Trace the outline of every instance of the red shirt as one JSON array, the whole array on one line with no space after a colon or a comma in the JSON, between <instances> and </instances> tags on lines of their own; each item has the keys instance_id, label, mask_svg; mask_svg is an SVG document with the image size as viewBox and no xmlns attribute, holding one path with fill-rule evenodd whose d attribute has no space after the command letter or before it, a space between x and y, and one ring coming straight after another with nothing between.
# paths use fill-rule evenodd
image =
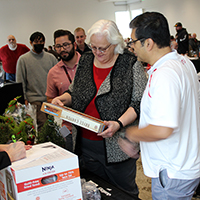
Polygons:
<instances>
[{"instance_id":1,"label":"red shirt","mask_svg":"<svg viewBox=\"0 0 200 200\"><path fill-rule=\"evenodd\" d=\"M107 68L97 68L94 64L93 67L93 73L94 81L96 85L97 89L97 93L101 85L107 76L110 72L112 68L113 67ZM100 119L100 116L96 108L95 104L95 100L96 96L95 96L87 107L84 113L94 117ZM83 128L81 128L82 137L87 139L94 140L103 140L103 138L99 136L97 136L97 133L91 131Z\"/></svg>"},{"instance_id":2,"label":"red shirt","mask_svg":"<svg viewBox=\"0 0 200 200\"><path fill-rule=\"evenodd\" d=\"M6 73L16 74L16 66L18 58L23 54L31 50L25 45L23 44L17 44L17 48L13 51L9 49L8 45L6 45L0 48L0 61L2 61L3 68Z\"/></svg>"}]
</instances>

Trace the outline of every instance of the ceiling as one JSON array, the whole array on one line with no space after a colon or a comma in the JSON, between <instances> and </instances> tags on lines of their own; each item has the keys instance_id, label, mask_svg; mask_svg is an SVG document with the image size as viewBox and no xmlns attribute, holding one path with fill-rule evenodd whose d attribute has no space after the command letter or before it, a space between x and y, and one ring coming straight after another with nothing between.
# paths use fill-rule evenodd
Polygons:
<instances>
[{"instance_id":1,"label":"ceiling","mask_svg":"<svg viewBox=\"0 0 200 200\"><path fill-rule=\"evenodd\" d=\"M141 2L141 0L97 0L100 2L119 2L128 3L126 4L131 3Z\"/></svg>"}]
</instances>

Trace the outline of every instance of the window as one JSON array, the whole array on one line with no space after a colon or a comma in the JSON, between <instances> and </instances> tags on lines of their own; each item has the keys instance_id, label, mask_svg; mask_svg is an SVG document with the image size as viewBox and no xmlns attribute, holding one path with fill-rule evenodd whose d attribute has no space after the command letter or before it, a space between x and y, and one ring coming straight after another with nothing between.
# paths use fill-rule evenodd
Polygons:
<instances>
[{"instance_id":1,"label":"window","mask_svg":"<svg viewBox=\"0 0 200 200\"><path fill-rule=\"evenodd\" d=\"M127 38L130 37L131 31L131 29L129 27L130 19L130 15L129 11L118 11L120 12L115 12L115 15L116 23L121 34L122 34L123 38Z\"/></svg>"},{"instance_id":2,"label":"window","mask_svg":"<svg viewBox=\"0 0 200 200\"><path fill-rule=\"evenodd\" d=\"M130 37L131 33L131 29L129 28L129 24L132 19L139 15L143 13L143 10L141 9L135 9L137 10L125 11L121 11L115 12L115 16L117 27L118 25L119 30L123 37L123 38L127 38Z\"/></svg>"},{"instance_id":3,"label":"window","mask_svg":"<svg viewBox=\"0 0 200 200\"><path fill-rule=\"evenodd\" d=\"M135 10L131 10L131 16L133 20L136 16L137 16L143 13L143 10L141 9L137 9Z\"/></svg>"}]
</instances>

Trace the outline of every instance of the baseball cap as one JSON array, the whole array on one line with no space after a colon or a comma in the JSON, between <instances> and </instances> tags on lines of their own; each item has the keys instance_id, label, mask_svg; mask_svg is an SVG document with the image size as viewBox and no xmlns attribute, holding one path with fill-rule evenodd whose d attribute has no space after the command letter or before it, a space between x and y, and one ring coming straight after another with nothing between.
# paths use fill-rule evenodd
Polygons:
<instances>
[{"instance_id":1,"label":"baseball cap","mask_svg":"<svg viewBox=\"0 0 200 200\"><path fill-rule=\"evenodd\" d=\"M174 26L174 27L178 27L183 25L179 22L177 22Z\"/></svg>"}]
</instances>

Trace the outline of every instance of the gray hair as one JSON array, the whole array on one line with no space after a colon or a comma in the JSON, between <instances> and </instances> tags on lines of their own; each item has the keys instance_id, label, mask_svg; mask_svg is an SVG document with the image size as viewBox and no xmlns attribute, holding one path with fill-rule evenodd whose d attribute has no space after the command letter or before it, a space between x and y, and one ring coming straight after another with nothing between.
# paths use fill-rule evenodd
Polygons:
<instances>
[{"instance_id":1,"label":"gray hair","mask_svg":"<svg viewBox=\"0 0 200 200\"><path fill-rule=\"evenodd\" d=\"M117 47L116 45L114 52L116 54L122 54L124 50L125 46L125 43L123 38L117 26L114 21L108 20L100 20L98 21L92 25L92 27L88 30L88 34L87 35L89 39L89 44L91 36L95 34L104 35L107 37L108 42L115 45L116 43Z\"/></svg>"}]
</instances>

